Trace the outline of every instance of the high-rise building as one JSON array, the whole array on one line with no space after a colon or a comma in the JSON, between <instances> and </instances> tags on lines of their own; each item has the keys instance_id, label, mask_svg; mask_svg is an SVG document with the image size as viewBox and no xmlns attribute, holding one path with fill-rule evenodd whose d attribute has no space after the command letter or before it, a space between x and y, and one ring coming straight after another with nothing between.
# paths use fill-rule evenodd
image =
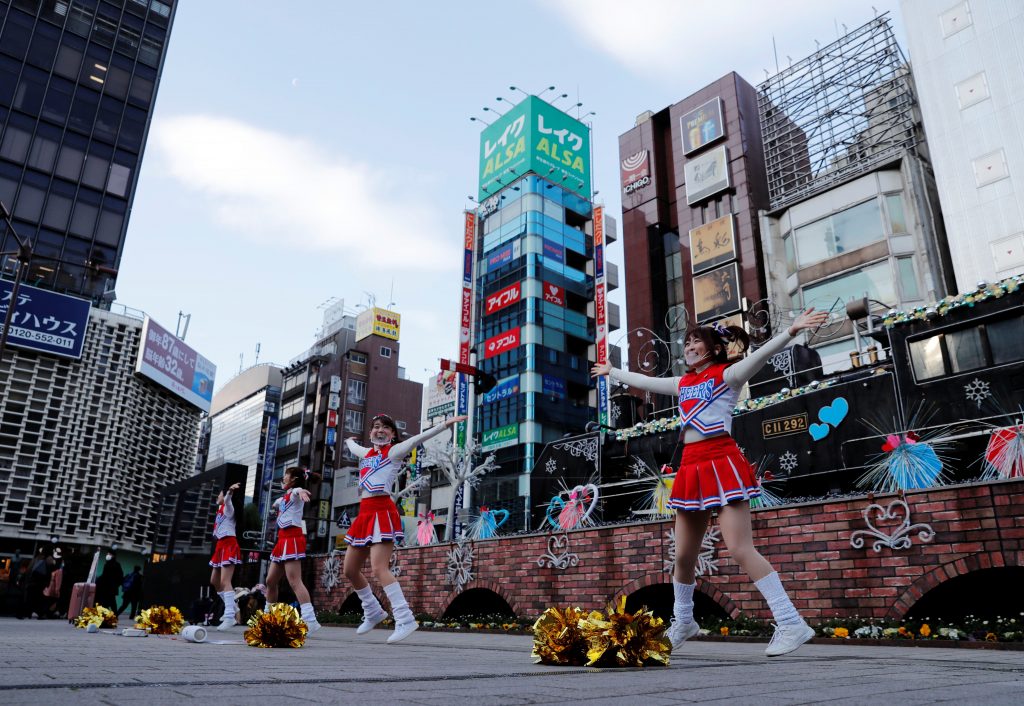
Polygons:
<instances>
[{"instance_id":1,"label":"high-rise building","mask_svg":"<svg viewBox=\"0 0 1024 706\"><path fill-rule=\"evenodd\" d=\"M764 156L759 123L756 90L739 75L731 73L661 111L641 113L634 127L619 137L628 319L630 327L629 368L653 374L682 375L682 333L689 324L725 319L736 324L749 305L767 296L761 261L761 233L758 212L768 206ZM672 400L657 400L658 407L672 406Z\"/></svg>"},{"instance_id":2,"label":"high-rise building","mask_svg":"<svg viewBox=\"0 0 1024 706\"><path fill-rule=\"evenodd\" d=\"M484 454L494 452L501 469L484 477L470 504L507 509L511 513L507 527L523 527L530 493L530 474L544 444L571 432L582 433L588 422L596 420L601 402L593 400L589 366L598 356L608 354L608 332L618 327L618 308L606 302L605 293L618 285L615 265L603 262L603 247L614 239L614 222L591 203L590 127L535 96L528 96L485 129L481 136L479 163L479 209L467 214L460 350L459 359L497 378L496 387L475 398L473 433ZM458 399L458 412L469 409L468 386L464 378Z\"/></svg>"},{"instance_id":3,"label":"high-rise building","mask_svg":"<svg viewBox=\"0 0 1024 706\"><path fill-rule=\"evenodd\" d=\"M17 233L32 243L35 255L25 281L34 286L79 295L98 304L110 304L174 12L175 0L0 0L0 200L12 210ZM0 252L16 250L12 234L0 239Z\"/></svg>"},{"instance_id":4,"label":"high-rise building","mask_svg":"<svg viewBox=\"0 0 1024 706\"><path fill-rule=\"evenodd\" d=\"M942 2L903 0L901 6L922 119L930 141L930 151L958 291L972 291L980 280L991 282L1024 271L1024 127L1020 119L1024 89L1024 57L1018 47L1024 32L1024 5L1016 0L950 0Z\"/></svg>"}]
</instances>

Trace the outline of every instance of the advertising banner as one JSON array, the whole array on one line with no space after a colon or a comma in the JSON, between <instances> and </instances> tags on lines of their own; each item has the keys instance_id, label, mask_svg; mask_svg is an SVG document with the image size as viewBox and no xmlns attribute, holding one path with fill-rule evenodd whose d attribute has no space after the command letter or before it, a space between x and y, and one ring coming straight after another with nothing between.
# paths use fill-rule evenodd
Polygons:
<instances>
[{"instance_id":1,"label":"advertising banner","mask_svg":"<svg viewBox=\"0 0 1024 706\"><path fill-rule=\"evenodd\" d=\"M717 97L680 117L680 122L684 156L694 152L710 144L725 135L721 99Z\"/></svg>"},{"instance_id":2,"label":"advertising banner","mask_svg":"<svg viewBox=\"0 0 1024 706\"><path fill-rule=\"evenodd\" d=\"M363 312L356 319L356 341L361 340L371 335L376 335L393 340L399 340L401 315L396 312L374 307Z\"/></svg>"},{"instance_id":3,"label":"advertising banner","mask_svg":"<svg viewBox=\"0 0 1024 706\"><path fill-rule=\"evenodd\" d=\"M474 212L464 211L464 245L463 278L461 298L459 356L459 363L470 365L470 349L472 344L473 284L473 271L477 220ZM468 414L469 396L468 386L470 382L465 374L457 374L458 385L456 399L456 411L458 415ZM467 423L461 421L455 428L455 442L458 447L465 448Z\"/></svg>"},{"instance_id":4,"label":"advertising banner","mask_svg":"<svg viewBox=\"0 0 1024 706\"><path fill-rule=\"evenodd\" d=\"M593 223L595 254L595 286L595 316L596 330L595 334L596 362L600 364L608 362L608 335L605 268L603 259L604 255L604 233L603 206L595 206L593 217ZM607 376L599 376L597 382L598 422L602 425L609 426L609 393Z\"/></svg>"},{"instance_id":5,"label":"advertising banner","mask_svg":"<svg viewBox=\"0 0 1024 706\"><path fill-rule=\"evenodd\" d=\"M327 413L326 425L328 428L332 428L337 427L338 423L338 412L333 409L329 409Z\"/></svg>"},{"instance_id":6,"label":"advertising banner","mask_svg":"<svg viewBox=\"0 0 1024 706\"><path fill-rule=\"evenodd\" d=\"M325 443L327 447L331 447L335 446L337 438L337 429L332 427L327 429L326 434Z\"/></svg>"},{"instance_id":7,"label":"advertising banner","mask_svg":"<svg viewBox=\"0 0 1024 706\"><path fill-rule=\"evenodd\" d=\"M484 358L487 359L519 346L520 340L520 327L516 326L486 340L484 347L485 351Z\"/></svg>"},{"instance_id":8,"label":"advertising banner","mask_svg":"<svg viewBox=\"0 0 1024 706\"><path fill-rule=\"evenodd\" d=\"M519 425L515 423L508 425L484 431L483 433L481 446L482 450L492 450L518 445L518 435Z\"/></svg>"},{"instance_id":9,"label":"advertising banner","mask_svg":"<svg viewBox=\"0 0 1024 706\"><path fill-rule=\"evenodd\" d=\"M543 391L543 395L554 397L558 399L564 399L566 396L566 384L564 379L554 376L545 374L542 379Z\"/></svg>"},{"instance_id":10,"label":"advertising banner","mask_svg":"<svg viewBox=\"0 0 1024 706\"><path fill-rule=\"evenodd\" d=\"M278 422L277 405L274 403L274 413L268 420L263 458L262 489L273 481L273 475L276 462L276 453L278 438ZM269 490L262 492L258 488L259 500L259 512L262 517L264 511L264 506L270 494Z\"/></svg>"},{"instance_id":11,"label":"advertising banner","mask_svg":"<svg viewBox=\"0 0 1024 706\"><path fill-rule=\"evenodd\" d=\"M564 247L551 241L544 239L543 242L543 254L545 258L550 258L558 263L564 263L565 258L564 251Z\"/></svg>"},{"instance_id":12,"label":"advertising banner","mask_svg":"<svg viewBox=\"0 0 1024 706\"><path fill-rule=\"evenodd\" d=\"M718 269L707 272L693 278L694 300L695 315L698 322L714 319L739 311L741 307L741 299L738 275L738 264L734 262Z\"/></svg>"},{"instance_id":13,"label":"advertising banner","mask_svg":"<svg viewBox=\"0 0 1024 706\"><path fill-rule=\"evenodd\" d=\"M731 184L729 170L727 148L723 145L686 162L684 166L684 172L687 200L688 205L692 205L708 198L728 188Z\"/></svg>"},{"instance_id":14,"label":"advertising banner","mask_svg":"<svg viewBox=\"0 0 1024 706\"><path fill-rule=\"evenodd\" d=\"M479 185L478 200L483 201L528 172L533 172L580 195L589 200L591 195L590 128L538 97L530 95L481 132L479 163Z\"/></svg>"},{"instance_id":15,"label":"advertising banner","mask_svg":"<svg viewBox=\"0 0 1024 706\"><path fill-rule=\"evenodd\" d=\"M732 213L693 229L689 231L689 237L692 271L696 274L736 259L734 220Z\"/></svg>"},{"instance_id":16,"label":"advertising banner","mask_svg":"<svg viewBox=\"0 0 1024 706\"><path fill-rule=\"evenodd\" d=\"M216 366L147 316L144 321L136 369L136 373L143 375L205 412L209 412L211 405Z\"/></svg>"},{"instance_id":17,"label":"advertising banner","mask_svg":"<svg viewBox=\"0 0 1024 706\"><path fill-rule=\"evenodd\" d=\"M507 244L495 249L484 255L483 263L485 272L491 272L521 256L521 240L517 240L512 243Z\"/></svg>"},{"instance_id":18,"label":"advertising banner","mask_svg":"<svg viewBox=\"0 0 1024 706\"><path fill-rule=\"evenodd\" d=\"M454 414L456 398L457 373L453 371L443 371L437 375L430 378L428 382L426 391L427 399L427 409L426 416L428 420L438 417L443 417Z\"/></svg>"},{"instance_id":19,"label":"advertising banner","mask_svg":"<svg viewBox=\"0 0 1024 706\"><path fill-rule=\"evenodd\" d=\"M18 300L15 304L7 340L8 345L74 359L81 358L91 304L86 300L25 285L19 287ZM5 280L0 280L0 327L1 329L11 303L13 283Z\"/></svg>"},{"instance_id":20,"label":"advertising banner","mask_svg":"<svg viewBox=\"0 0 1024 706\"><path fill-rule=\"evenodd\" d=\"M521 298L521 284L517 282L485 298L485 316L498 311L512 304L519 302Z\"/></svg>"},{"instance_id":21,"label":"advertising banner","mask_svg":"<svg viewBox=\"0 0 1024 706\"><path fill-rule=\"evenodd\" d=\"M565 290L563 287L546 282L543 282L543 297L544 301L560 306L565 306Z\"/></svg>"},{"instance_id":22,"label":"advertising banner","mask_svg":"<svg viewBox=\"0 0 1024 706\"><path fill-rule=\"evenodd\" d=\"M482 396L482 402L486 404L503 400L511 397L519 393L520 387L520 379L519 375L515 375L503 379L497 382L496 386Z\"/></svg>"}]
</instances>

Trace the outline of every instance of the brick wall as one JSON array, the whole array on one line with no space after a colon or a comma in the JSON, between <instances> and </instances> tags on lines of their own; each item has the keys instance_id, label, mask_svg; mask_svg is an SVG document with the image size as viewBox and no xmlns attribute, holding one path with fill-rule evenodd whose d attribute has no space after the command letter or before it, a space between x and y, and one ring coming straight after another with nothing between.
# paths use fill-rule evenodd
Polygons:
<instances>
[{"instance_id":1,"label":"brick wall","mask_svg":"<svg viewBox=\"0 0 1024 706\"><path fill-rule=\"evenodd\" d=\"M952 487L907 493L911 525L929 524L935 535L924 543L916 530L909 534L910 548L873 550L873 537L867 536L861 549L850 545L854 532L868 529L863 513L871 502L867 497L754 511L753 518L755 544L779 572L798 609L810 620L839 616L902 617L921 596L948 579L976 570L1006 566L1024 566L1024 479ZM552 605L570 604L599 609L611 599L671 579L664 570L671 522L664 521L568 532L569 551L577 555L580 563L563 571L539 567L536 560L548 551L549 535L530 535L473 542L473 579L464 589L486 588L502 596L518 615L534 616ZM441 616L457 595L445 582L450 544L405 548L399 552L403 590L415 611ZM698 579L698 588L734 617L740 613L761 618L771 617L759 594L720 540L716 545L717 571ZM326 591L321 580L324 558L314 558L314 603L320 608L338 608L352 591L343 577L333 591ZM902 519L874 523L889 535L899 527ZM886 508L896 496L880 496L873 501Z\"/></svg>"}]
</instances>

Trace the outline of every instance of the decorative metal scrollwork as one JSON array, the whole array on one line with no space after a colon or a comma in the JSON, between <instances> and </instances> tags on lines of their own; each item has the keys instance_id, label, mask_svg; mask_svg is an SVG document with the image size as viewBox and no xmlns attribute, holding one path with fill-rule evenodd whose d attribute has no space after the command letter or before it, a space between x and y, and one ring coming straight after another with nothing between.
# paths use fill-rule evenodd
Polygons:
<instances>
[{"instance_id":1,"label":"decorative metal scrollwork","mask_svg":"<svg viewBox=\"0 0 1024 706\"><path fill-rule=\"evenodd\" d=\"M879 503L870 503L862 514L869 529L851 532L851 547L859 549L865 547L865 537L874 538L872 549L879 553L884 546L894 550L909 549L912 545L911 535L916 532L919 539L923 542L930 542L935 536L934 530L926 523L911 524L909 506L903 498L897 498L884 508ZM872 520L872 513L876 514L875 521L900 520L900 524L890 534L878 528ZM902 515L896 511L902 508Z\"/></svg>"},{"instance_id":2,"label":"decorative metal scrollwork","mask_svg":"<svg viewBox=\"0 0 1024 706\"><path fill-rule=\"evenodd\" d=\"M564 442L552 444L552 448L554 449L568 452L573 457L582 457L591 462L596 463L599 450L599 440L597 436L593 436L585 439L576 439Z\"/></svg>"},{"instance_id":3,"label":"decorative metal scrollwork","mask_svg":"<svg viewBox=\"0 0 1024 706\"><path fill-rule=\"evenodd\" d=\"M569 541L567 533L550 534L547 543L547 552L537 559L538 566L558 569L563 571L570 567L576 567L579 563L578 555L569 551Z\"/></svg>"}]
</instances>

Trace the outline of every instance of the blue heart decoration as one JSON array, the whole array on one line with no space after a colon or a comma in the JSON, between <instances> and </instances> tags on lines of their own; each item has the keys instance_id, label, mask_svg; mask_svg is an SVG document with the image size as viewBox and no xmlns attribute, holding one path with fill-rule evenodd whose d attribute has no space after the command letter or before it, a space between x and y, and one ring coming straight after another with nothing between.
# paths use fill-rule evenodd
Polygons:
<instances>
[{"instance_id":1,"label":"blue heart decoration","mask_svg":"<svg viewBox=\"0 0 1024 706\"><path fill-rule=\"evenodd\" d=\"M553 528L558 529L559 525L557 519L558 515L564 508L565 502L558 496L554 496L549 503L546 515L546 520Z\"/></svg>"},{"instance_id":2,"label":"blue heart decoration","mask_svg":"<svg viewBox=\"0 0 1024 706\"><path fill-rule=\"evenodd\" d=\"M827 436L831 430L828 424L822 424L812 423L809 427L808 432L815 441L819 441Z\"/></svg>"},{"instance_id":3,"label":"blue heart decoration","mask_svg":"<svg viewBox=\"0 0 1024 706\"><path fill-rule=\"evenodd\" d=\"M495 520L495 528L500 528L507 520L509 516L509 511L504 509L494 510L490 511L493 519ZM496 519L500 515L500 520Z\"/></svg>"},{"instance_id":4,"label":"blue heart decoration","mask_svg":"<svg viewBox=\"0 0 1024 706\"><path fill-rule=\"evenodd\" d=\"M821 422L837 427L845 418L849 411L849 404L845 398L838 397L833 400L832 404L821 408L818 412L818 417Z\"/></svg>"}]
</instances>

